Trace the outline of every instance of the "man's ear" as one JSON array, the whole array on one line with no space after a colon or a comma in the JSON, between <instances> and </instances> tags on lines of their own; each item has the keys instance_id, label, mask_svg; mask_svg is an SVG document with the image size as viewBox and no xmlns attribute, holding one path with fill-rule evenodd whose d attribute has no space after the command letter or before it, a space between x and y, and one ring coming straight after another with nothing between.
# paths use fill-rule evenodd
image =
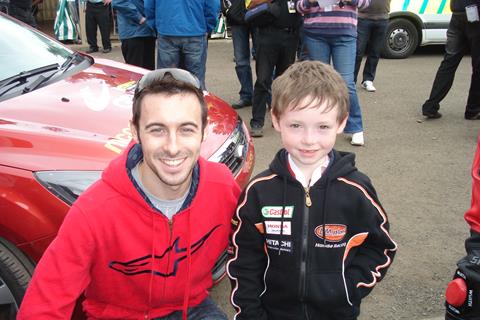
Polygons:
<instances>
[{"instance_id":1,"label":"man's ear","mask_svg":"<svg viewBox=\"0 0 480 320\"><path fill-rule=\"evenodd\" d=\"M272 124L274 127L276 131L280 132L280 130L279 119L274 115L273 110L270 110L272 122Z\"/></svg>"},{"instance_id":2,"label":"man's ear","mask_svg":"<svg viewBox=\"0 0 480 320\"><path fill-rule=\"evenodd\" d=\"M342 133L346 125L346 124L349 114L347 114L343 120L341 122L337 130L337 134L338 134Z\"/></svg>"},{"instance_id":3,"label":"man's ear","mask_svg":"<svg viewBox=\"0 0 480 320\"><path fill-rule=\"evenodd\" d=\"M206 139L208 135L207 131L207 127L206 126L203 130L202 137L202 141L203 143Z\"/></svg>"},{"instance_id":4,"label":"man's ear","mask_svg":"<svg viewBox=\"0 0 480 320\"><path fill-rule=\"evenodd\" d=\"M139 143L140 142L138 137L138 133L137 129L133 123L131 119L129 122L130 130L132 135L132 139L137 143Z\"/></svg>"}]
</instances>

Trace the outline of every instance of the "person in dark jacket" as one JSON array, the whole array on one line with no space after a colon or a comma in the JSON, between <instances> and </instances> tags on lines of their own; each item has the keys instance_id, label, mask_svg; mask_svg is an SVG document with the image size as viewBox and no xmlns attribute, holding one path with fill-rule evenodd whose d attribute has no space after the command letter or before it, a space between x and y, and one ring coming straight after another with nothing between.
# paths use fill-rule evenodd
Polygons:
<instances>
[{"instance_id":1,"label":"person in dark jacket","mask_svg":"<svg viewBox=\"0 0 480 320\"><path fill-rule=\"evenodd\" d=\"M295 62L296 52L299 39L299 30L301 23L301 18L300 14L296 12L293 1L289 0L274 0L271 4L271 19L262 19L266 24L258 26L256 54L256 81L254 87L252 110L252 118L250 122L250 132L253 137L262 137L266 111L268 102L270 98L270 92L272 81L272 75L275 69L275 76L281 75L289 66ZM248 8L255 4L253 0Z\"/></svg>"},{"instance_id":2,"label":"person in dark jacket","mask_svg":"<svg viewBox=\"0 0 480 320\"><path fill-rule=\"evenodd\" d=\"M236 216L232 222L236 226L232 240L232 255L227 265L229 276L232 282L232 303L236 310L235 320L268 320L314 319L319 320L352 320L357 318L361 301L384 276L394 257L397 246L390 236L387 216L368 177L357 170L354 164L355 156L351 153L337 151L333 149L337 135L343 131L348 115L348 90L341 76L330 66L317 61L303 61L293 65L272 83L272 120L275 128L280 134L284 148L278 152L269 167L251 181L240 198Z\"/></svg>"},{"instance_id":3,"label":"person in dark jacket","mask_svg":"<svg viewBox=\"0 0 480 320\"><path fill-rule=\"evenodd\" d=\"M470 87L464 117L468 120L480 120L480 23L478 20L480 4L480 0L450 0L450 7L452 15L447 32L447 41L445 47L445 54L443 59L436 74L429 97L422 106L422 114L428 119L437 119L442 116L439 111L440 103L447 95L453 83L456 70L467 50L470 48L472 64L472 73ZM472 14L476 16L476 21L469 21L465 10L466 6L472 8Z\"/></svg>"},{"instance_id":4,"label":"person in dark jacket","mask_svg":"<svg viewBox=\"0 0 480 320\"><path fill-rule=\"evenodd\" d=\"M146 21L144 10L144 0L112 0L112 6L117 12L118 31L121 44L122 54L126 63L145 68L151 70L155 70L155 44L156 38L154 30L150 28Z\"/></svg>"}]
</instances>

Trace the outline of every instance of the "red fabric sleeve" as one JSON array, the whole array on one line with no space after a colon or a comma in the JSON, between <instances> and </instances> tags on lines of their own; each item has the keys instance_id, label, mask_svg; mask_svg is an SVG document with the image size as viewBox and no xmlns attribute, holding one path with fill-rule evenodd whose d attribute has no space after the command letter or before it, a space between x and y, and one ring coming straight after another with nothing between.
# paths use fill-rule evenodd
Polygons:
<instances>
[{"instance_id":1,"label":"red fabric sleeve","mask_svg":"<svg viewBox=\"0 0 480 320\"><path fill-rule=\"evenodd\" d=\"M473 162L472 171L472 177L473 179L472 188L471 208L465 213L465 219L470 226L473 231L480 233L480 136L479 134L477 147L475 157Z\"/></svg>"}]
</instances>

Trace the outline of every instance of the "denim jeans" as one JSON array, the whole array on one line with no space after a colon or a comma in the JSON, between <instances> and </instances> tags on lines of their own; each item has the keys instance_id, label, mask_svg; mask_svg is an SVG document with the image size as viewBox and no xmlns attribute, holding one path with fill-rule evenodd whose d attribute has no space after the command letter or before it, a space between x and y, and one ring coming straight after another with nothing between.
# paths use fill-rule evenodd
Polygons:
<instances>
[{"instance_id":1,"label":"denim jeans","mask_svg":"<svg viewBox=\"0 0 480 320\"><path fill-rule=\"evenodd\" d=\"M354 78L355 83L357 82L357 78L362 60L363 56L364 56L368 45L368 49L367 58L363 70L363 81L374 81L377 67L380 57L388 24L388 19L375 20L359 18L357 28L357 43L356 60Z\"/></svg>"},{"instance_id":2,"label":"denim jeans","mask_svg":"<svg viewBox=\"0 0 480 320\"><path fill-rule=\"evenodd\" d=\"M200 80L203 89L205 89L206 55L207 47L207 36L178 37L174 36L166 36L158 35L157 40L157 68L182 68L192 73Z\"/></svg>"},{"instance_id":3,"label":"denim jeans","mask_svg":"<svg viewBox=\"0 0 480 320\"><path fill-rule=\"evenodd\" d=\"M423 113L433 113L439 110L441 102L448 93L453 83L456 70L468 48L470 47L472 62L472 75L465 113L465 117L471 117L480 113L480 22L472 23L467 22L465 14L452 14L449 26L447 32L447 41L445 47L445 54L443 60L440 65L433 83L429 99L423 104L422 109Z\"/></svg>"},{"instance_id":4,"label":"denim jeans","mask_svg":"<svg viewBox=\"0 0 480 320\"><path fill-rule=\"evenodd\" d=\"M363 131L362 115L357 95L354 79L354 72L356 52L356 39L354 36L342 35L327 35L315 38L304 35L304 44L307 48L308 52L308 56L310 60L318 60L328 64L332 61L334 68L343 78L349 90L350 108L349 115L346 126L344 130L345 133L355 133Z\"/></svg>"},{"instance_id":5,"label":"denim jeans","mask_svg":"<svg viewBox=\"0 0 480 320\"><path fill-rule=\"evenodd\" d=\"M229 320L225 314L215 303L209 296L204 301L197 306L196 307L188 308L187 320ZM155 320L182 320L182 311L176 311L166 316L153 319Z\"/></svg>"},{"instance_id":6,"label":"denim jeans","mask_svg":"<svg viewBox=\"0 0 480 320\"><path fill-rule=\"evenodd\" d=\"M240 100L251 102L253 97L253 88L252 71L250 61L250 33L251 27L244 25L232 25L231 27L233 44L235 61L235 69L237 77L240 83L240 90L239 92Z\"/></svg>"}]
</instances>

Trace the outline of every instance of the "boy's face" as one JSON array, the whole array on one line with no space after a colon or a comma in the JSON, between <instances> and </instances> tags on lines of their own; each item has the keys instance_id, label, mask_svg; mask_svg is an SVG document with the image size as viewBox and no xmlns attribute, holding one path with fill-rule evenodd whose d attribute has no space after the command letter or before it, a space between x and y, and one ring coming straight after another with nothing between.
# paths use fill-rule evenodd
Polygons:
<instances>
[{"instance_id":1,"label":"boy's face","mask_svg":"<svg viewBox=\"0 0 480 320\"><path fill-rule=\"evenodd\" d=\"M326 155L333 149L336 139L336 135L342 132L346 124L346 117L340 124L337 120L338 110L336 106L325 113L326 103L318 105L318 101L314 101L305 108L298 110L289 106L283 114L278 119L272 114L272 120L274 127L280 134L284 148L288 151L296 165L301 169L305 176L309 178L314 170L324 163ZM308 96L300 102L298 106L302 106L310 100Z\"/></svg>"}]
</instances>

